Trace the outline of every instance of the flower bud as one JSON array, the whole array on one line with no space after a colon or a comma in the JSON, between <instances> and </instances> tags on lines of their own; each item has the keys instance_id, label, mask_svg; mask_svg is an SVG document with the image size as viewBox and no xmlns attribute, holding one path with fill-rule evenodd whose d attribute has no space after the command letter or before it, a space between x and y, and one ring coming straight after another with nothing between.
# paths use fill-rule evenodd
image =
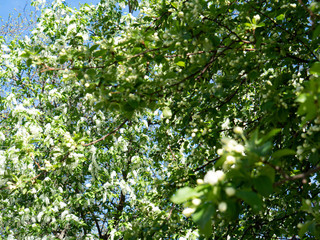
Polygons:
<instances>
[{"instance_id":1,"label":"flower bud","mask_svg":"<svg viewBox=\"0 0 320 240\"><path fill-rule=\"evenodd\" d=\"M236 134L242 134L243 133L243 129L240 127L238 126L233 129Z\"/></svg>"},{"instance_id":2,"label":"flower bud","mask_svg":"<svg viewBox=\"0 0 320 240\"><path fill-rule=\"evenodd\" d=\"M196 206L200 205L201 204L201 200L198 198L196 198L192 200L192 204Z\"/></svg>"},{"instance_id":3,"label":"flower bud","mask_svg":"<svg viewBox=\"0 0 320 240\"><path fill-rule=\"evenodd\" d=\"M218 208L220 212L225 212L227 209L227 203L225 202L221 202L220 204L219 202Z\"/></svg>"},{"instance_id":4,"label":"flower bud","mask_svg":"<svg viewBox=\"0 0 320 240\"><path fill-rule=\"evenodd\" d=\"M225 190L226 194L230 197L236 194L234 193L236 192L234 188L232 187L227 187Z\"/></svg>"},{"instance_id":5,"label":"flower bud","mask_svg":"<svg viewBox=\"0 0 320 240\"><path fill-rule=\"evenodd\" d=\"M195 212L195 208L185 208L182 213L184 215L187 217L189 217Z\"/></svg>"}]
</instances>

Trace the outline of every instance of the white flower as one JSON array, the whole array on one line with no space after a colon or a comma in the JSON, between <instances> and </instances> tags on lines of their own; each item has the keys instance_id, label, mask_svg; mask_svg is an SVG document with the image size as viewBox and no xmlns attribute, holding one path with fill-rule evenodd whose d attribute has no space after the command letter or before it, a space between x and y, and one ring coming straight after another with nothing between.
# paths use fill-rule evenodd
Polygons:
<instances>
[{"instance_id":1,"label":"white flower","mask_svg":"<svg viewBox=\"0 0 320 240\"><path fill-rule=\"evenodd\" d=\"M221 125L222 129L227 129L229 125L230 121L228 118L227 118L223 124Z\"/></svg>"},{"instance_id":2,"label":"white flower","mask_svg":"<svg viewBox=\"0 0 320 240\"><path fill-rule=\"evenodd\" d=\"M258 15L256 15L252 18L254 18L257 23L260 19L260 16Z\"/></svg>"},{"instance_id":3,"label":"white flower","mask_svg":"<svg viewBox=\"0 0 320 240\"><path fill-rule=\"evenodd\" d=\"M50 96L55 94L57 91L57 89L53 89L48 92L48 93Z\"/></svg>"},{"instance_id":4,"label":"white flower","mask_svg":"<svg viewBox=\"0 0 320 240\"><path fill-rule=\"evenodd\" d=\"M194 213L196 209L194 208L185 208L182 213L184 215L187 217L189 217Z\"/></svg>"},{"instance_id":5,"label":"white flower","mask_svg":"<svg viewBox=\"0 0 320 240\"><path fill-rule=\"evenodd\" d=\"M224 149L229 152L235 151L234 150L236 145L238 145L238 144L235 140L228 138L223 138L222 141L224 144Z\"/></svg>"},{"instance_id":6,"label":"white flower","mask_svg":"<svg viewBox=\"0 0 320 240\"><path fill-rule=\"evenodd\" d=\"M34 187L33 189L32 187L31 192L33 194L37 193L37 191Z\"/></svg>"},{"instance_id":7,"label":"white flower","mask_svg":"<svg viewBox=\"0 0 320 240\"><path fill-rule=\"evenodd\" d=\"M20 104L16 105L16 106L13 113L15 113L12 115L16 115L14 114L18 112L22 112L26 111L26 110L22 104Z\"/></svg>"},{"instance_id":8,"label":"white flower","mask_svg":"<svg viewBox=\"0 0 320 240\"><path fill-rule=\"evenodd\" d=\"M120 2L119 5L120 8L123 9L126 7L125 2Z\"/></svg>"},{"instance_id":9,"label":"white flower","mask_svg":"<svg viewBox=\"0 0 320 240\"><path fill-rule=\"evenodd\" d=\"M42 212L41 212L37 215L37 219L39 223L40 222L42 217L44 213Z\"/></svg>"},{"instance_id":10,"label":"white flower","mask_svg":"<svg viewBox=\"0 0 320 240\"><path fill-rule=\"evenodd\" d=\"M61 219L65 219L67 214L70 212L68 210L64 210L66 211L63 211L61 215Z\"/></svg>"},{"instance_id":11,"label":"white flower","mask_svg":"<svg viewBox=\"0 0 320 240\"><path fill-rule=\"evenodd\" d=\"M234 193L236 192L234 188L232 187L227 187L225 190L226 194L230 197L236 194Z\"/></svg>"},{"instance_id":12,"label":"white flower","mask_svg":"<svg viewBox=\"0 0 320 240\"><path fill-rule=\"evenodd\" d=\"M219 181L220 181L224 180L225 176L224 172L220 170L216 171L216 176L217 176Z\"/></svg>"},{"instance_id":13,"label":"white flower","mask_svg":"<svg viewBox=\"0 0 320 240\"><path fill-rule=\"evenodd\" d=\"M35 125L31 125L29 128L31 133L35 136L39 136L39 132L40 133L43 131L42 128L39 127Z\"/></svg>"},{"instance_id":14,"label":"white flower","mask_svg":"<svg viewBox=\"0 0 320 240\"><path fill-rule=\"evenodd\" d=\"M224 212L227 210L227 203L226 202L223 202L219 203L218 207L219 211Z\"/></svg>"},{"instance_id":15,"label":"white flower","mask_svg":"<svg viewBox=\"0 0 320 240\"><path fill-rule=\"evenodd\" d=\"M46 169L47 168L51 168L52 166L53 165L49 162L51 161L45 160L44 161Z\"/></svg>"},{"instance_id":16,"label":"white flower","mask_svg":"<svg viewBox=\"0 0 320 240\"><path fill-rule=\"evenodd\" d=\"M223 151L224 153L223 149L218 149L217 152L218 155L223 155Z\"/></svg>"},{"instance_id":17,"label":"white flower","mask_svg":"<svg viewBox=\"0 0 320 240\"><path fill-rule=\"evenodd\" d=\"M207 183L211 184L209 185L214 185L220 181L224 179L225 175L221 170L216 171L212 170L210 171L208 171L204 178L204 182Z\"/></svg>"},{"instance_id":18,"label":"white flower","mask_svg":"<svg viewBox=\"0 0 320 240\"><path fill-rule=\"evenodd\" d=\"M71 33L76 32L77 26L77 25L73 23L74 24L70 24L67 29L67 34Z\"/></svg>"},{"instance_id":19,"label":"white flower","mask_svg":"<svg viewBox=\"0 0 320 240\"><path fill-rule=\"evenodd\" d=\"M42 5L46 3L46 0L33 0L34 3L41 4Z\"/></svg>"},{"instance_id":20,"label":"white flower","mask_svg":"<svg viewBox=\"0 0 320 240\"><path fill-rule=\"evenodd\" d=\"M243 153L245 149L243 145L239 144L237 144L234 148L235 151L239 153Z\"/></svg>"},{"instance_id":21,"label":"white flower","mask_svg":"<svg viewBox=\"0 0 320 240\"><path fill-rule=\"evenodd\" d=\"M5 141L5 136L1 131L0 134L0 140Z\"/></svg>"},{"instance_id":22,"label":"white flower","mask_svg":"<svg viewBox=\"0 0 320 240\"><path fill-rule=\"evenodd\" d=\"M200 205L201 201L201 200L197 198L192 200L192 204L196 206Z\"/></svg>"},{"instance_id":23,"label":"white flower","mask_svg":"<svg viewBox=\"0 0 320 240\"><path fill-rule=\"evenodd\" d=\"M59 210L60 209L56 206L55 205L52 209L53 212L58 212Z\"/></svg>"},{"instance_id":24,"label":"white flower","mask_svg":"<svg viewBox=\"0 0 320 240\"><path fill-rule=\"evenodd\" d=\"M297 155L301 155L303 153L303 149L301 148L300 147L297 151Z\"/></svg>"},{"instance_id":25,"label":"white flower","mask_svg":"<svg viewBox=\"0 0 320 240\"><path fill-rule=\"evenodd\" d=\"M0 47L4 52L10 52L10 50L7 45L2 44Z\"/></svg>"},{"instance_id":26,"label":"white flower","mask_svg":"<svg viewBox=\"0 0 320 240\"><path fill-rule=\"evenodd\" d=\"M235 164L236 160L235 157L234 157L230 155L229 154L226 158L225 164L227 164L231 165Z\"/></svg>"},{"instance_id":27,"label":"white flower","mask_svg":"<svg viewBox=\"0 0 320 240\"><path fill-rule=\"evenodd\" d=\"M59 206L61 209L66 207L68 205L66 203L62 202L61 203L60 201Z\"/></svg>"},{"instance_id":28,"label":"white flower","mask_svg":"<svg viewBox=\"0 0 320 240\"><path fill-rule=\"evenodd\" d=\"M240 127L238 126L234 128L233 131L237 134L242 134L243 133L243 129Z\"/></svg>"},{"instance_id":29,"label":"white flower","mask_svg":"<svg viewBox=\"0 0 320 240\"><path fill-rule=\"evenodd\" d=\"M205 182L201 179L197 179L197 184L200 185L204 183Z\"/></svg>"}]
</instances>

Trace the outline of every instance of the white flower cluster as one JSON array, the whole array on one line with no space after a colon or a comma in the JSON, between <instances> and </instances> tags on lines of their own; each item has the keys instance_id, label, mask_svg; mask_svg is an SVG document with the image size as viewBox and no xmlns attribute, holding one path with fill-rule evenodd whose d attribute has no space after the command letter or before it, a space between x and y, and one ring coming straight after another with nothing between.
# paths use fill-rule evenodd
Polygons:
<instances>
[{"instance_id":1,"label":"white flower cluster","mask_svg":"<svg viewBox=\"0 0 320 240\"><path fill-rule=\"evenodd\" d=\"M225 176L224 172L220 170L216 171L214 170L215 169L208 171L204 178L204 183L207 183L211 185L216 185L219 181L223 181L225 177Z\"/></svg>"},{"instance_id":2,"label":"white flower cluster","mask_svg":"<svg viewBox=\"0 0 320 240\"><path fill-rule=\"evenodd\" d=\"M13 109L12 114L14 116L18 115L20 113L26 113L33 116L38 116L42 113L37 109L33 108L26 108L21 104L19 104Z\"/></svg>"},{"instance_id":3,"label":"white flower cluster","mask_svg":"<svg viewBox=\"0 0 320 240\"><path fill-rule=\"evenodd\" d=\"M5 141L5 136L1 131L0 133L0 139L1 141Z\"/></svg>"},{"instance_id":4,"label":"white flower cluster","mask_svg":"<svg viewBox=\"0 0 320 240\"><path fill-rule=\"evenodd\" d=\"M202 184L207 183L213 186L214 185L224 180L225 176L224 172L220 170L216 171L215 170L211 170L205 175L204 180L200 179L197 180L197 184L201 185ZM195 198L191 200L192 205L184 209L182 213L187 217L189 217L195 212L197 208L202 202L203 201L199 198ZM233 187L229 186L224 189L225 192L228 197L232 197L236 194L236 190ZM218 210L221 212L225 212L227 209L227 204L225 201L221 201L218 205Z\"/></svg>"},{"instance_id":5,"label":"white flower cluster","mask_svg":"<svg viewBox=\"0 0 320 240\"><path fill-rule=\"evenodd\" d=\"M223 139L222 137L223 148L217 150L217 154L221 156L224 154L226 154L225 159L224 166L223 164L224 169L228 169L231 165L231 167L235 167L237 154L238 155L241 154L241 155L245 155L245 148L244 146L233 139L225 137ZM243 132L242 128L238 127L235 127L234 130L235 133L241 135L243 134Z\"/></svg>"},{"instance_id":6,"label":"white flower cluster","mask_svg":"<svg viewBox=\"0 0 320 240\"><path fill-rule=\"evenodd\" d=\"M297 150L296 153L299 160L301 161L306 158L306 154L310 154L310 149L312 153L316 153L319 147L318 148L318 144L315 143L311 140L313 135L320 131L320 117L317 117L314 121L312 125L307 128L304 127L302 130L301 137L303 140L303 141L302 145L297 146Z\"/></svg>"},{"instance_id":7,"label":"white flower cluster","mask_svg":"<svg viewBox=\"0 0 320 240\"><path fill-rule=\"evenodd\" d=\"M0 151L0 176L3 175L4 175L5 171L5 167L6 159L5 154L4 156L5 152L1 150Z\"/></svg>"},{"instance_id":8,"label":"white flower cluster","mask_svg":"<svg viewBox=\"0 0 320 240\"><path fill-rule=\"evenodd\" d=\"M199 239L199 234L198 230L189 229L184 237L181 237L177 240L192 240Z\"/></svg>"}]
</instances>

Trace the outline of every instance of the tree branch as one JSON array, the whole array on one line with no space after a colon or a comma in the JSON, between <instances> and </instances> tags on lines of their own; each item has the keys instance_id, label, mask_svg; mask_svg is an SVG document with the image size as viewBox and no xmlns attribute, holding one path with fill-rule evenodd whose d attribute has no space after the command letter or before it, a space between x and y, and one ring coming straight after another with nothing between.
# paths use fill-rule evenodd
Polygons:
<instances>
[{"instance_id":1,"label":"tree branch","mask_svg":"<svg viewBox=\"0 0 320 240\"><path fill-rule=\"evenodd\" d=\"M129 119L125 119L118 127L111 132L104 136L99 139L96 140L90 143L84 144L81 145L83 146L88 146L93 145L99 142L104 140L109 136L117 132L128 120Z\"/></svg>"},{"instance_id":2,"label":"tree branch","mask_svg":"<svg viewBox=\"0 0 320 240\"><path fill-rule=\"evenodd\" d=\"M274 188L275 187L279 186L288 181L293 181L299 179L304 179L313 174L319 171L320 171L320 166L313 168L306 172L289 177L290 176L285 177L285 179L283 179L273 184Z\"/></svg>"},{"instance_id":3,"label":"tree branch","mask_svg":"<svg viewBox=\"0 0 320 240\"><path fill-rule=\"evenodd\" d=\"M194 171L198 171L204 168L210 164L214 162L215 162L221 158L222 157L218 157L214 159L209 161L203 165L195 169Z\"/></svg>"}]
</instances>

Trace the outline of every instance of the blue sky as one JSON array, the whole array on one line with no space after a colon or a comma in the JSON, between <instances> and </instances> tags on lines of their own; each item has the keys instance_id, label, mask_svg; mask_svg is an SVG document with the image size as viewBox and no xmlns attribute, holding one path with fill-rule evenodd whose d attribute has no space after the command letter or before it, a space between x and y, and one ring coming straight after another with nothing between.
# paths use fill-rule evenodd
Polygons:
<instances>
[{"instance_id":1,"label":"blue sky","mask_svg":"<svg viewBox=\"0 0 320 240\"><path fill-rule=\"evenodd\" d=\"M10 13L14 14L20 11L21 12L27 3L30 5L31 0L0 0L0 16L5 20L7 19ZM99 2L99 0L66 0L66 3L70 6L76 7L80 4L78 3L90 3L95 4ZM15 8L16 10L16 11L14 10Z\"/></svg>"}]
</instances>

